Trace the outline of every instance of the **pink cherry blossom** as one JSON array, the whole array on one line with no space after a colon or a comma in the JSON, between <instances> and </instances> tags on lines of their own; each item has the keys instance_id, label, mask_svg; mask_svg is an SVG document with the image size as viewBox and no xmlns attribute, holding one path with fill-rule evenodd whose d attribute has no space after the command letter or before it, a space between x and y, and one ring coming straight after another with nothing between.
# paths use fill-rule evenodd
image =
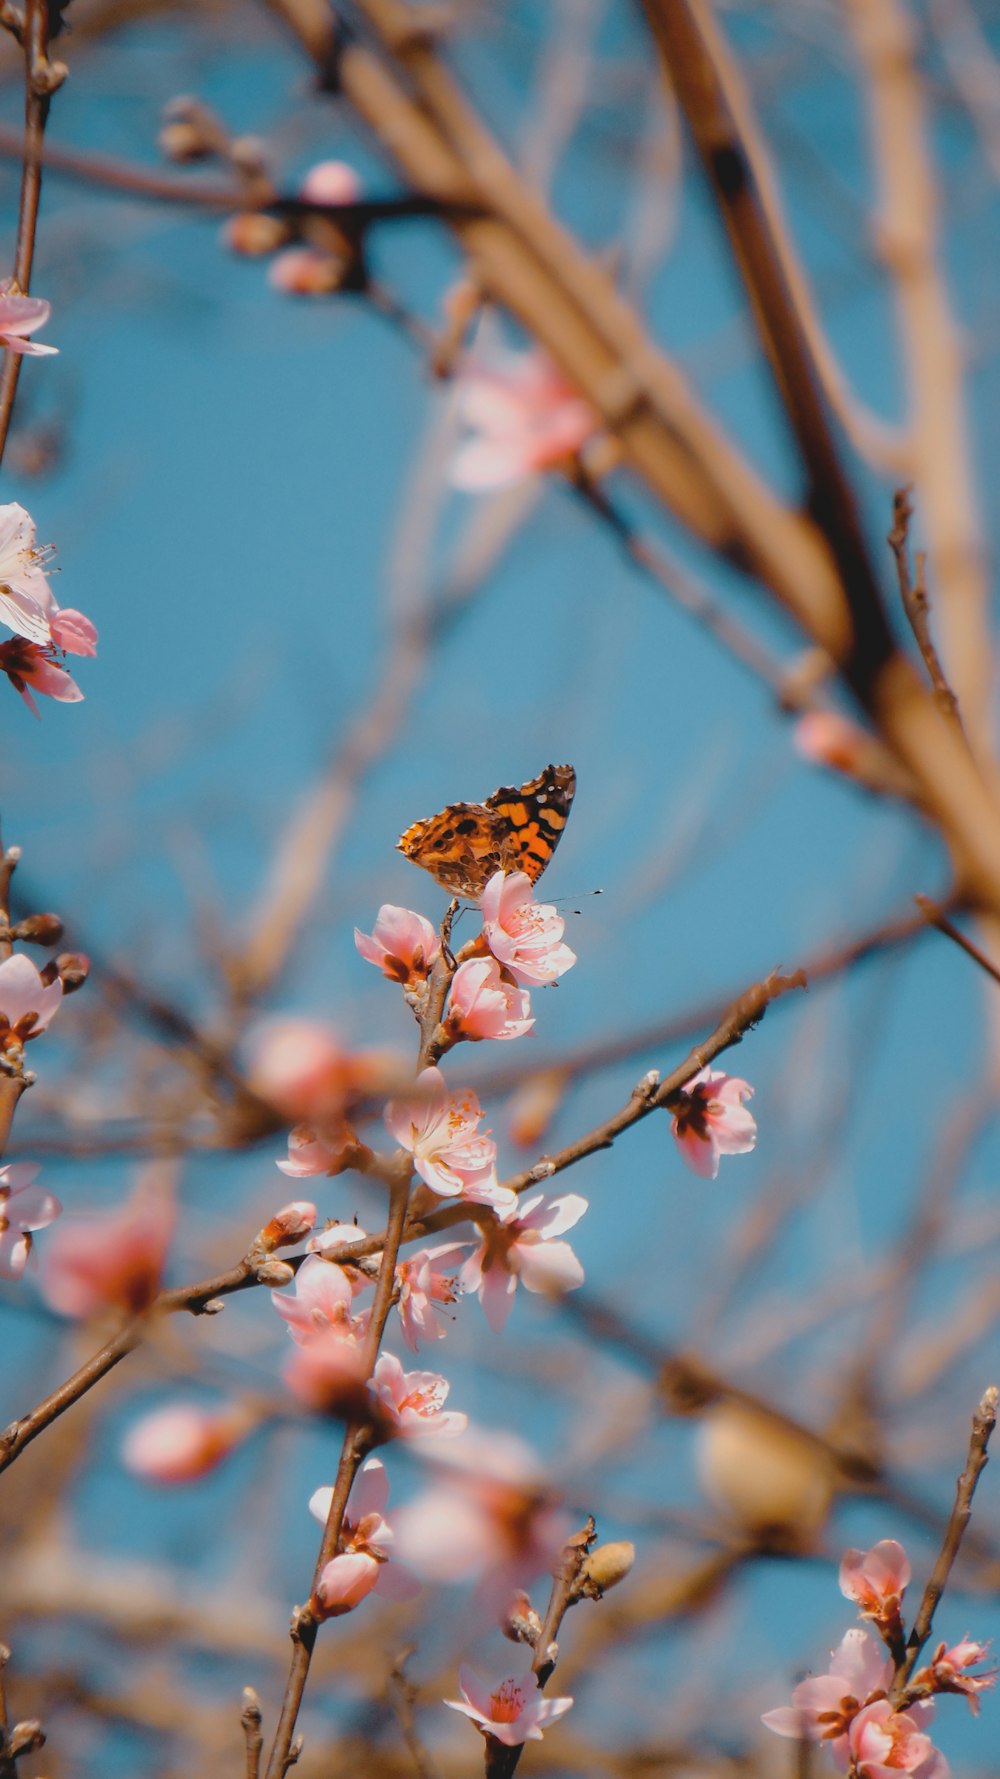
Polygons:
<instances>
[{"instance_id":1,"label":"pink cherry blossom","mask_svg":"<svg viewBox=\"0 0 1000 1779\"><path fill-rule=\"evenodd\" d=\"M978 1693L996 1685L997 1675L994 1669L975 1675L966 1672L971 1667L987 1659L991 1646L966 1638L949 1648L942 1642L938 1645L929 1665L917 1671L913 1676L911 1684L914 1691L925 1690L928 1694L949 1692L964 1695L973 1714L978 1715L979 1707Z\"/></svg>"},{"instance_id":2,"label":"pink cherry blossom","mask_svg":"<svg viewBox=\"0 0 1000 1779\"><path fill-rule=\"evenodd\" d=\"M895 1712L887 1699L883 1698L865 1706L852 1720L848 1734L848 1743L853 1772L860 1779L894 1779L899 1772L911 1773L922 1779L949 1779L950 1769L945 1758L921 1729L913 1712Z\"/></svg>"},{"instance_id":3,"label":"pink cherry blossom","mask_svg":"<svg viewBox=\"0 0 1000 1779\"><path fill-rule=\"evenodd\" d=\"M416 1171L433 1192L443 1197L455 1197L500 1208L516 1203L514 1193L498 1184L495 1165L496 1145L486 1134L480 1135L477 1127L483 1115L477 1096L471 1091L451 1095L441 1071L433 1066L420 1072L412 1099L389 1102L385 1112L385 1125L400 1147L412 1154Z\"/></svg>"},{"instance_id":4,"label":"pink cherry blossom","mask_svg":"<svg viewBox=\"0 0 1000 1779\"><path fill-rule=\"evenodd\" d=\"M367 1240L366 1232L355 1223L347 1224L331 1221L319 1232L311 1236L307 1244L310 1253L329 1256L331 1251L360 1244ZM361 1268L344 1266L354 1296L362 1293L371 1286L372 1278ZM366 1264L377 1268L381 1256L378 1253L368 1256Z\"/></svg>"},{"instance_id":5,"label":"pink cherry blossom","mask_svg":"<svg viewBox=\"0 0 1000 1779\"><path fill-rule=\"evenodd\" d=\"M453 456L450 475L454 487L475 493L511 485L539 471L568 463L599 427L594 411L542 352L533 351L496 353L490 362L472 360L463 371L458 382L458 413L472 433Z\"/></svg>"},{"instance_id":6,"label":"pink cherry blossom","mask_svg":"<svg viewBox=\"0 0 1000 1779\"><path fill-rule=\"evenodd\" d=\"M299 186L300 196L308 202L320 205L335 205L356 203L361 199L363 189L360 177L353 167L342 161L330 159L315 164L307 171Z\"/></svg>"},{"instance_id":7,"label":"pink cherry blossom","mask_svg":"<svg viewBox=\"0 0 1000 1779\"><path fill-rule=\"evenodd\" d=\"M212 1410L190 1403L170 1403L141 1417L128 1431L121 1448L123 1461L127 1469L146 1480L163 1484L181 1484L196 1480L212 1471L241 1443L256 1424L256 1418L246 1407L230 1404Z\"/></svg>"},{"instance_id":8,"label":"pink cherry blossom","mask_svg":"<svg viewBox=\"0 0 1000 1779\"><path fill-rule=\"evenodd\" d=\"M271 1298L274 1308L287 1324L292 1340L304 1345L330 1334L351 1335L354 1292L351 1281L343 1268L315 1254L306 1258L296 1273L293 1296L283 1289L272 1291Z\"/></svg>"},{"instance_id":9,"label":"pink cherry blossom","mask_svg":"<svg viewBox=\"0 0 1000 1779\"><path fill-rule=\"evenodd\" d=\"M447 1331L438 1307L455 1303L462 1294L458 1273L459 1263L468 1251L468 1244L443 1244L432 1248L418 1250L397 1266L396 1281L399 1294L398 1306L404 1340L411 1351L418 1351L421 1342L443 1338Z\"/></svg>"},{"instance_id":10,"label":"pink cherry blossom","mask_svg":"<svg viewBox=\"0 0 1000 1779\"><path fill-rule=\"evenodd\" d=\"M762 1719L766 1727L781 1736L829 1742L839 1765L846 1767L849 1725L864 1703L874 1694L882 1695L893 1679L894 1664L869 1633L859 1628L851 1628L833 1653L827 1673L804 1680L794 1688L791 1706L780 1707L765 1714Z\"/></svg>"},{"instance_id":11,"label":"pink cherry blossom","mask_svg":"<svg viewBox=\"0 0 1000 1779\"><path fill-rule=\"evenodd\" d=\"M291 1328L296 1344L283 1369L284 1381L295 1399L310 1410L347 1419L363 1418L370 1406L367 1385L368 1364L366 1351L367 1315L332 1323L325 1331L316 1333L315 1338L299 1339Z\"/></svg>"},{"instance_id":12,"label":"pink cherry blossom","mask_svg":"<svg viewBox=\"0 0 1000 1779\"><path fill-rule=\"evenodd\" d=\"M530 1000L527 992L502 977L500 967L495 958L470 958L460 964L452 980L445 1026L452 1039L513 1039L530 1031L536 1022L530 1016Z\"/></svg>"},{"instance_id":13,"label":"pink cherry blossom","mask_svg":"<svg viewBox=\"0 0 1000 1779\"><path fill-rule=\"evenodd\" d=\"M527 875L521 872L509 874L499 871L487 882L481 901L484 937L493 955L522 987L549 985L576 963L576 955L562 940L565 924L553 906L535 903L532 899L533 887Z\"/></svg>"},{"instance_id":14,"label":"pink cherry blossom","mask_svg":"<svg viewBox=\"0 0 1000 1779\"><path fill-rule=\"evenodd\" d=\"M41 716L32 692L49 697L58 702L80 702L84 696L74 679L60 664L51 645L40 645L15 636L11 641L0 644L0 668L36 718Z\"/></svg>"},{"instance_id":15,"label":"pink cherry blossom","mask_svg":"<svg viewBox=\"0 0 1000 1779\"><path fill-rule=\"evenodd\" d=\"M482 1733L510 1747L520 1746L528 1740L541 1740L544 1729L562 1717L573 1706L572 1696L547 1698L540 1692L531 1676L506 1678L492 1692L467 1665L459 1668L458 1677L462 1700L444 1700L449 1707L467 1715Z\"/></svg>"},{"instance_id":16,"label":"pink cherry blossom","mask_svg":"<svg viewBox=\"0 0 1000 1779\"><path fill-rule=\"evenodd\" d=\"M852 1548L845 1553L840 1566L839 1583L842 1594L857 1603L863 1617L873 1621L884 1635L891 1639L902 1639L900 1608L902 1596L911 1578L911 1567L902 1546L896 1540L881 1540L866 1552Z\"/></svg>"},{"instance_id":17,"label":"pink cherry blossom","mask_svg":"<svg viewBox=\"0 0 1000 1779\"><path fill-rule=\"evenodd\" d=\"M250 1083L254 1091L291 1119L309 1121L340 1113L353 1083L353 1059L330 1027L320 1021L304 1018L276 1018L259 1028L251 1041Z\"/></svg>"},{"instance_id":18,"label":"pink cherry blossom","mask_svg":"<svg viewBox=\"0 0 1000 1779\"><path fill-rule=\"evenodd\" d=\"M43 565L50 552L36 546L36 527L29 513L18 503L0 504L0 620L17 635L43 647L53 642L48 613L51 596Z\"/></svg>"},{"instance_id":19,"label":"pink cherry blossom","mask_svg":"<svg viewBox=\"0 0 1000 1779\"><path fill-rule=\"evenodd\" d=\"M31 1162L9 1163L0 1168L0 1276L15 1279L22 1278L32 1249L34 1232L49 1226L61 1212L62 1207L55 1197L32 1183L40 1171L39 1164Z\"/></svg>"},{"instance_id":20,"label":"pink cherry blossom","mask_svg":"<svg viewBox=\"0 0 1000 1779\"><path fill-rule=\"evenodd\" d=\"M435 1472L432 1486L396 1515L398 1547L413 1568L427 1578L448 1582L478 1576L480 1597L498 1606L526 1579L553 1567L569 1533L571 1522L553 1492L533 1450L517 1437L508 1433L475 1429L449 1445L435 1444L420 1453Z\"/></svg>"},{"instance_id":21,"label":"pink cherry blossom","mask_svg":"<svg viewBox=\"0 0 1000 1779\"><path fill-rule=\"evenodd\" d=\"M298 1124L290 1131L287 1157L278 1160L276 1166L290 1178L305 1178L319 1175L334 1176L351 1167L359 1166L370 1153L358 1140L354 1131L344 1119L328 1118L321 1128L306 1124Z\"/></svg>"},{"instance_id":22,"label":"pink cherry blossom","mask_svg":"<svg viewBox=\"0 0 1000 1779\"><path fill-rule=\"evenodd\" d=\"M18 1054L25 1043L39 1036L52 1020L61 1003L63 993L62 984L58 976L50 983L45 981L32 961L25 953L16 952L0 963L0 1049L14 1055Z\"/></svg>"},{"instance_id":23,"label":"pink cherry blossom","mask_svg":"<svg viewBox=\"0 0 1000 1779\"><path fill-rule=\"evenodd\" d=\"M54 355L59 351L55 347L30 341L28 337L48 322L51 312L50 304L43 299L13 293L8 280L0 286L0 344L20 355Z\"/></svg>"},{"instance_id":24,"label":"pink cherry blossom","mask_svg":"<svg viewBox=\"0 0 1000 1779\"><path fill-rule=\"evenodd\" d=\"M556 1297L583 1284L584 1270L569 1244L553 1239L575 1225L589 1207L586 1199L573 1193L550 1199L542 1195L523 1200L498 1215L496 1222L482 1226L482 1242L462 1268L461 1283L465 1292L477 1291L490 1328L500 1332L509 1317L518 1278L529 1291Z\"/></svg>"},{"instance_id":25,"label":"pink cherry blossom","mask_svg":"<svg viewBox=\"0 0 1000 1779\"><path fill-rule=\"evenodd\" d=\"M375 1367L370 1387L377 1406L399 1437L412 1437L432 1435L455 1436L465 1430L469 1418L464 1413L444 1410L443 1405L450 1391L450 1383L438 1374L422 1371L404 1372L401 1362L393 1355L383 1351Z\"/></svg>"},{"instance_id":26,"label":"pink cherry blossom","mask_svg":"<svg viewBox=\"0 0 1000 1779\"><path fill-rule=\"evenodd\" d=\"M385 903L380 907L371 936L354 929L355 944L362 957L378 967L387 978L409 987L425 979L440 953L440 941L438 933L426 918L412 911Z\"/></svg>"},{"instance_id":27,"label":"pink cherry blossom","mask_svg":"<svg viewBox=\"0 0 1000 1779\"><path fill-rule=\"evenodd\" d=\"M353 1609L372 1590L397 1601L411 1598L420 1588L415 1579L391 1560L393 1532L383 1515L388 1499L388 1480L381 1459L370 1457L358 1473L342 1524L337 1553L324 1567L316 1591L324 1616L338 1616ZM309 1511L324 1527L329 1515L333 1492L331 1486L316 1489L309 1502Z\"/></svg>"},{"instance_id":28,"label":"pink cherry blossom","mask_svg":"<svg viewBox=\"0 0 1000 1779\"><path fill-rule=\"evenodd\" d=\"M174 1207L167 1198L142 1183L121 1207L88 1220L64 1219L49 1241L41 1281L43 1296L59 1314L82 1319L113 1308L135 1316L147 1309L156 1295L174 1223Z\"/></svg>"},{"instance_id":29,"label":"pink cherry blossom","mask_svg":"<svg viewBox=\"0 0 1000 1779\"><path fill-rule=\"evenodd\" d=\"M755 1147L757 1126L752 1116L741 1102L752 1095L753 1089L743 1080L705 1067L689 1081L673 1102L673 1133L682 1157L688 1167L702 1178L717 1178L721 1155L748 1153Z\"/></svg>"}]
</instances>

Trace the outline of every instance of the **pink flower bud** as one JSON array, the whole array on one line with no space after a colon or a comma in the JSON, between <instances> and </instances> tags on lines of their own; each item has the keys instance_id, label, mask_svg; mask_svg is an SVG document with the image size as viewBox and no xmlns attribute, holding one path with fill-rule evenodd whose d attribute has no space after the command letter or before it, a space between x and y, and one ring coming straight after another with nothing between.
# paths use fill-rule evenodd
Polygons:
<instances>
[{"instance_id":1,"label":"pink flower bud","mask_svg":"<svg viewBox=\"0 0 1000 1779\"><path fill-rule=\"evenodd\" d=\"M146 1415L133 1424L126 1436L121 1449L126 1468L146 1480L163 1484L186 1483L197 1479L211 1471L242 1442L255 1424L255 1418L247 1409L235 1404L212 1411L190 1403L171 1403Z\"/></svg>"},{"instance_id":2,"label":"pink flower bud","mask_svg":"<svg viewBox=\"0 0 1000 1779\"><path fill-rule=\"evenodd\" d=\"M341 287L345 271L345 263L342 256L334 255L312 247L293 247L285 250L271 263L267 278L275 289L285 294L300 296L322 296L331 294Z\"/></svg>"},{"instance_id":3,"label":"pink flower bud","mask_svg":"<svg viewBox=\"0 0 1000 1779\"><path fill-rule=\"evenodd\" d=\"M269 255L286 245L291 238L288 224L282 219L260 211L235 212L222 226L221 236L223 244L231 251L245 257L261 257Z\"/></svg>"},{"instance_id":4,"label":"pink flower bud","mask_svg":"<svg viewBox=\"0 0 1000 1779\"><path fill-rule=\"evenodd\" d=\"M258 1246L268 1252L285 1245L291 1245L301 1240L310 1233L316 1223L317 1207L308 1201L293 1201L277 1212L262 1229L257 1239Z\"/></svg>"},{"instance_id":5,"label":"pink flower bud","mask_svg":"<svg viewBox=\"0 0 1000 1779\"><path fill-rule=\"evenodd\" d=\"M321 205L351 204L358 201L362 194L362 185L359 175L348 163L336 160L327 160L316 164L308 170L300 185L300 195L305 201Z\"/></svg>"}]
</instances>

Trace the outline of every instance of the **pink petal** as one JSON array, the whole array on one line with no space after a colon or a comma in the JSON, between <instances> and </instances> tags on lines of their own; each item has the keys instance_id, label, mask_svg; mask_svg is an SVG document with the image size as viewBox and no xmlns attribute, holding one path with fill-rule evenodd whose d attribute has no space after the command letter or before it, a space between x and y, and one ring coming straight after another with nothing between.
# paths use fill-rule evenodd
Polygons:
<instances>
[{"instance_id":1,"label":"pink petal","mask_svg":"<svg viewBox=\"0 0 1000 1779\"><path fill-rule=\"evenodd\" d=\"M480 1296L484 1313L491 1329L495 1332L500 1332L508 1320L513 1303L517 1282L514 1275L498 1267L493 1267L483 1274Z\"/></svg>"},{"instance_id":2,"label":"pink petal","mask_svg":"<svg viewBox=\"0 0 1000 1779\"><path fill-rule=\"evenodd\" d=\"M713 1142L700 1137L691 1129L681 1133L674 1133L677 1146L686 1165L697 1175L704 1178L715 1179L719 1171L719 1150Z\"/></svg>"},{"instance_id":3,"label":"pink petal","mask_svg":"<svg viewBox=\"0 0 1000 1779\"><path fill-rule=\"evenodd\" d=\"M471 438L461 445L453 457L449 473L452 484L461 491L476 492L495 490L511 485L533 472L522 442L504 444L484 438Z\"/></svg>"},{"instance_id":4,"label":"pink petal","mask_svg":"<svg viewBox=\"0 0 1000 1779\"><path fill-rule=\"evenodd\" d=\"M556 1241L541 1243L526 1243L516 1248L518 1271L525 1287L532 1292L555 1295L577 1288L584 1282L585 1274L581 1263L568 1243Z\"/></svg>"}]
</instances>

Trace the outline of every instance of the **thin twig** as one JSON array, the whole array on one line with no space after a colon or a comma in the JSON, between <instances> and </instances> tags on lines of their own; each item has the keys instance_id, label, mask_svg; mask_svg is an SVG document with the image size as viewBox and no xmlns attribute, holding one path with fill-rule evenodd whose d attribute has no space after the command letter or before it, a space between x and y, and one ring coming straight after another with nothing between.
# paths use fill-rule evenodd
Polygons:
<instances>
[{"instance_id":1,"label":"thin twig","mask_svg":"<svg viewBox=\"0 0 1000 1779\"><path fill-rule=\"evenodd\" d=\"M244 1688L241 1720L245 1741L246 1764L245 1769L246 1779L259 1779L259 1772L262 1749L262 1714L258 1697L254 1689L248 1686Z\"/></svg>"},{"instance_id":2,"label":"thin twig","mask_svg":"<svg viewBox=\"0 0 1000 1779\"><path fill-rule=\"evenodd\" d=\"M972 1501L979 1478L987 1462L987 1448L996 1423L1000 1393L996 1386L990 1386L985 1392L974 1414L966 1464L957 1481L955 1501L939 1555L926 1585L918 1612L906 1644L906 1654L893 1682L892 1697L900 1698L921 1651L930 1636L935 1612L945 1587L971 1516Z\"/></svg>"},{"instance_id":3,"label":"thin twig","mask_svg":"<svg viewBox=\"0 0 1000 1779\"><path fill-rule=\"evenodd\" d=\"M996 982L1000 983L1000 968L972 941L965 935L933 900L921 894L915 894L914 899L924 915L928 923L950 938L954 943L976 962L979 967Z\"/></svg>"},{"instance_id":4,"label":"thin twig","mask_svg":"<svg viewBox=\"0 0 1000 1779\"><path fill-rule=\"evenodd\" d=\"M25 58L25 125L18 225L13 272L13 287L22 294L28 294L34 254L42 178L42 145L52 94L67 72L60 64L50 64L47 56L50 21L49 0L25 0L24 48ZM19 354L7 348L0 378L0 461L5 449L22 360Z\"/></svg>"},{"instance_id":5,"label":"thin twig","mask_svg":"<svg viewBox=\"0 0 1000 1779\"><path fill-rule=\"evenodd\" d=\"M928 673L936 700L943 712L962 729L957 699L948 682L930 632L930 611L926 580L926 557L921 551L916 556L916 576L911 576L909 560L909 528L913 510L908 486L895 490L893 502L893 526L886 538L895 558L900 595L903 608Z\"/></svg>"}]
</instances>

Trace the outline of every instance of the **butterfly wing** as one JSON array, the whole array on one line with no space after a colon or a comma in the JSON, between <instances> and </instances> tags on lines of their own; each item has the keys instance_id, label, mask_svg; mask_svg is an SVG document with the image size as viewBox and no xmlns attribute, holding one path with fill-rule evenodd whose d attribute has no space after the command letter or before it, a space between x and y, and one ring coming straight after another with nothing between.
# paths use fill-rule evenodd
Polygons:
<instances>
[{"instance_id":1,"label":"butterfly wing","mask_svg":"<svg viewBox=\"0 0 1000 1779\"><path fill-rule=\"evenodd\" d=\"M535 883L549 863L567 822L576 787L574 767L549 765L535 778L519 787L502 787L486 800L486 808L492 811L501 825L500 861L505 871L522 871Z\"/></svg>"}]
</instances>

